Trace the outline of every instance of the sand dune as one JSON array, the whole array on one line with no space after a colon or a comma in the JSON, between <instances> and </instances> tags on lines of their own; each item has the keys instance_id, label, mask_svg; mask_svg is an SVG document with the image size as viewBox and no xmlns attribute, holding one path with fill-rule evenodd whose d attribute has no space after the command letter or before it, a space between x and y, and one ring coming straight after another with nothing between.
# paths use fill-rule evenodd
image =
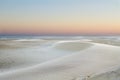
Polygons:
<instances>
[{"instance_id":1,"label":"sand dune","mask_svg":"<svg viewBox=\"0 0 120 80\"><path fill-rule=\"evenodd\" d=\"M69 42L59 42L56 44L55 42L55 45L50 45L48 49L48 53L49 52L53 50L62 50L60 51L64 53L68 50L72 52L71 53L67 55L60 56L53 59L50 59L44 62L39 62L40 59L38 58L37 57L35 62L33 58L29 58L27 62L25 64L29 62L30 59L30 62L35 63L38 59L38 63L33 65L31 65L24 67L16 69L13 69L5 72L1 72L0 75L0 80L119 80L120 78L119 76L120 70L119 71L120 65L119 66L120 58L120 47L108 45L91 42L84 41L80 41L72 42L68 41ZM23 59L22 55L19 59L21 62ZM24 55L27 56L23 58L30 57L29 55L28 55ZM40 55L38 55L36 56L40 57ZM18 65L17 63L14 64ZM13 68L15 67L13 66L12 66Z\"/></svg>"}]
</instances>

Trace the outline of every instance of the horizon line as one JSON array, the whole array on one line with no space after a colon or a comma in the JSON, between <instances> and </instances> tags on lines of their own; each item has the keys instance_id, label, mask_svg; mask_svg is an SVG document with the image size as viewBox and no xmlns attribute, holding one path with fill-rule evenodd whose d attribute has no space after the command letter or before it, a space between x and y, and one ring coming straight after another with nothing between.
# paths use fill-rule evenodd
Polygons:
<instances>
[{"instance_id":1,"label":"horizon line","mask_svg":"<svg viewBox=\"0 0 120 80\"><path fill-rule=\"evenodd\" d=\"M0 36L120 36L120 34L0 34Z\"/></svg>"}]
</instances>

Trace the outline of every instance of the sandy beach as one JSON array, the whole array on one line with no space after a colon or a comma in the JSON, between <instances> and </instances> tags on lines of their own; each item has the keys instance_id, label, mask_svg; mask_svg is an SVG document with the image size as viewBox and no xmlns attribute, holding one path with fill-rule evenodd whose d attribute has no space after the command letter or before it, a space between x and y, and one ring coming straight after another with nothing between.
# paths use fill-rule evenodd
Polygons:
<instances>
[{"instance_id":1,"label":"sandy beach","mask_svg":"<svg viewBox=\"0 0 120 80\"><path fill-rule=\"evenodd\" d=\"M56 39L52 38L54 39L50 39L24 40L0 40L0 80L119 80L120 78L120 63L119 65L120 59L120 46L115 44L119 43L119 39L116 43L116 41L103 39L95 39L91 38L87 39L74 39L76 40L70 39L72 40L64 39Z\"/></svg>"}]
</instances>

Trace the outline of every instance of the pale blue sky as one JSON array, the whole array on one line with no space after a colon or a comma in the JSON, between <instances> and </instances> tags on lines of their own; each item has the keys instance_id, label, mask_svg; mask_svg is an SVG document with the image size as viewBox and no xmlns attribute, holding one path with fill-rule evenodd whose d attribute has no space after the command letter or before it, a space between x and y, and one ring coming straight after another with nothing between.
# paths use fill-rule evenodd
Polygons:
<instances>
[{"instance_id":1,"label":"pale blue sky","mask_svg":"<svg viewBox=\"0 0 120 80\"><path fill-rule=\"evenodd\" d=\"M117 29L120 24L118 23L120 19L120 0L0 0L0 22L1 20L0 26L2 30L0 31L4 32L4 31L8 32L12 29L14 28L15 30L21 26L22 27L28 27L29 25L33 25L30 27L37 26L36 29L37 29L39 25L40 32L43 28L44 25L46 28L46 32L50 30L47 30L47 27L55 26L59 28L58 29L61 27L64 28L64 26L74 25L73 26L73 27L77 25L77 26L81 26L78 28L83 28L81 25L89 26L85 28L89 28L92 25L94 25L94 23L97 23L96 25L100 24L109 26L108 22L109 23L113 22L113 26L115 24L117 24ZM90 24L90 26L86 25L84 24ZM10 29L6 29L10 27L12 28ZM60 29L63 30L65 30L64 29ZM106 20L106 23L104 23L105 22ZM95 22L93 23L91 22ZM23 30L22 28L21 30ZM103 20L103 23L102 22ZM55 22L55 25L54 24ZM69 23L71 24L68 24ZM47 24L49 25L46 25ZM27 28L26 29L27 31Z\"/></svg>"}]
</instances>

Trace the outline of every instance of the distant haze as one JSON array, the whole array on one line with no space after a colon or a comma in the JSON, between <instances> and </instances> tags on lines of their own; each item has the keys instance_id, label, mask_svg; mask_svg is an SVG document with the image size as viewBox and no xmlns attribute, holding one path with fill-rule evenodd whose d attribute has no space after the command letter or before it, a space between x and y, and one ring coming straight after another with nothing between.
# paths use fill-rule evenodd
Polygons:
<instances>
[{"instance_id":1,"label":"distant haze","mask_svg":"<svg viewBox=\"0 0 120 80\"><path fill-rule=\"evenodd\" d=\"M33 34L40 35L38 34L49 35L57 35L55 34L64 35L68 35L91 34L114 34L120 34L120 0L0 0L0 34Z\"/></svg>"}]
</instances>

